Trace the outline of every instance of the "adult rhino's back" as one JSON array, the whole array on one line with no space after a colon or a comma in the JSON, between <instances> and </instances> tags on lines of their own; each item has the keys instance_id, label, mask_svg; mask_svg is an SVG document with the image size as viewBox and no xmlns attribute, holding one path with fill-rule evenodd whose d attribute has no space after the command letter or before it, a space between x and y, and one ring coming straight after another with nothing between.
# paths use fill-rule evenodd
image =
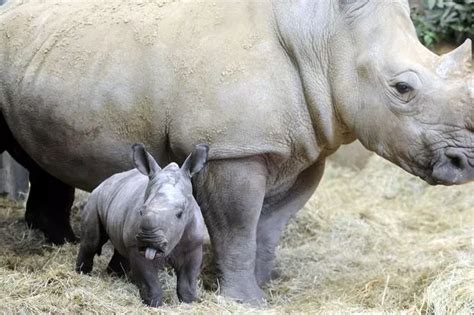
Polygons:
<instances>
[{"instance_id":1,"label":"adult rhino's back","mask_svg":"<svg viewBox=\"0 0 474 315\"><path fill-rule=\"evenodd\" d=\"M2 75L3 87L2 112L18 142L43 168L57 177L85 188L90 188L111 173L127 167L126 159L128 154L124 144L138 140L149 142L152 137L157 144L164 131L160 119L165 110L160 111L158 94L149 93L152 84L158 87L166 85L165 79L158 84L146 78L152 78L165 68L151 67L148 63L150 51L133 44L133 30L118 24L112 28L115 18L108 18L105 10L95 14L92 3L52 5L31 3L17 6L10 3L0 17L1 36L6 39L0 53L3 67ZM171 76L164 74L160 76L166 78Z\"/></svg>"},{"instance_id":2,"label":"adult rhino's back","mask_svg":"<svg viewBox=\"0 0 474 315\"><path fill-rule=\"evenodd\" d=\"M101 3L88 2L52 3L40 4L32 1L21 5L11 4L0 14L0 35L6 39L0 53L3 67L2 113L20 144L48 172L75 186L90 189L110 174L128 167L128 147L133 142L146 143L161 162L167 163L169 147L179 160L197 142L210 142L213 148L212 158L255 154L261 151L287 153L287 143L273 139L289 136L286 125L291 121L302 121L298 109L288 110L285 106L300 95L288 93L288 87L295 84L288 72L288 62L277 48L265 8L261 4L246 6L236 2L219 4L175 2L162 4L113 1ZM274 67L263 60L279 63Z\"/></svg>"}]
</instances>

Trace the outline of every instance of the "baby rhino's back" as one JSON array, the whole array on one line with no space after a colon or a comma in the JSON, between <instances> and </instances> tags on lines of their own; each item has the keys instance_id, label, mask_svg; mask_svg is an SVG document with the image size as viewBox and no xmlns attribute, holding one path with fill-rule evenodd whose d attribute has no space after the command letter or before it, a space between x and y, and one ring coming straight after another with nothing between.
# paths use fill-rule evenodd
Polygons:
<instances>
[{"instance_id":1,"label":"baby rhino's back","mask_svg":"<svg viewBox=\"0 0 474 315\"><path fill-rule=\"evenodd\" d=\"M95 202L100 220L105 230L115 249L125 256L127 255L127 248L135 243L135 238L139 217L139 208L143 205L145 192L148 182L148 178L135 169L117 174L112 176L99 185L91 194L92 201Z\"/></svg>"}]
</instances>

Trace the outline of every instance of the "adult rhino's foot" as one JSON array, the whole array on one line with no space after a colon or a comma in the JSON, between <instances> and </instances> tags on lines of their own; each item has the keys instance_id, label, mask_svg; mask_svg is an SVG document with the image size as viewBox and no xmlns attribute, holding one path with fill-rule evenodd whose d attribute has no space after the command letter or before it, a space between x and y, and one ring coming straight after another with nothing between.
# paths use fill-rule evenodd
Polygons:
<instances>
[{"instance_id":1,"label":"adult rhino's foot","mask_svg":"<svg viewBox=\"0 0 474 315\"><path fill-rule=\"evenodd\" d=\"M223 280L221 282L221 287L220 292L224 297L229 298L241 303L245 303L258 306L264 304L266 301L266 295L263 291L258 285L255 279L246 279L243 277L235 281L231 281L227 282Z\"/></svg>"},{"instance_id":2,"label":"adult rhino's foot","mask_svg":"<svg viewBox=\"0 0 474 315\"><path fill-rule=\"evenodd\" d=\"M69 222L70 221L58 220L51 220L47 216L35 215L30 212L38 212L36 211L25 212L25 220L28 227L33 229L37 229L43 232L48 242L57 245L61 245L67 243L77 243L78 239L75 235Z\"/></svg>"},{"instance_id":3,"label":"adult rhino's foot","mask_svg":"<svg viewBox=\"0 0 474 315\"><path fill-rule=\"evenodd\" d=\"M30 191L26 206L25 220L29 227L41 230L45 235L49 242L59 245L68 242L76 243L78 240L71 227L69 220L71 208L74 200L74 188L65 184L41 170L34 170L30 172Z\"/></svg>"},{"instance_id":4,"label":"adult rhino's foot","mask_svg":"<svg viewBox=\"0 0 474 315\"><path fill-rule=\"evenodd\" d=\"M281 276L281 272L278 270L272 268L273 264L272 265L267 267L267 266L259 268L256 268L256 272L255 273L258 285L262 287L269 283L271 281L279 279Z\"/></svg>"}]
</instances>

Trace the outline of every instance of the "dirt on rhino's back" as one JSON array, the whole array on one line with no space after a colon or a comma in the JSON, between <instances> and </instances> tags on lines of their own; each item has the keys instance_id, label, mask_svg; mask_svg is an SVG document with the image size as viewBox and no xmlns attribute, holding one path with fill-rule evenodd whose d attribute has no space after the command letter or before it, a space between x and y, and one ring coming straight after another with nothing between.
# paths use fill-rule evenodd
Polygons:
<instances>
[{"instance_id":1,"label":"dirt on rhino's back","mask_svg":"<svg viewBox=\"0 0 474 315\"><path fill-rule=\"evenodd\" d=\"M111 1L99 2L24 1L7 4L0 14L0 37L6 39L0 52L2 65L8 65L0 77L4 89L0 93L2 111L20 144L44 169L67 182L88 190L106 176L128 167L128 149L133 142L144 142L159 161L168 162L170 147L175 159L181 160L196 142L211 144L210 159L238 157L269 153L287 158L297 154L295 167L300 169L316 158L314 130L305 104L297 74L278 42L264 2L201 3L181 1L163 1L156 3ZM89 164L88 160L111 166L99 168ZM47 158L43 155L44 149L51 153ZM299 173L297 169L287 173Z\"/></svg>"}]
</instances>

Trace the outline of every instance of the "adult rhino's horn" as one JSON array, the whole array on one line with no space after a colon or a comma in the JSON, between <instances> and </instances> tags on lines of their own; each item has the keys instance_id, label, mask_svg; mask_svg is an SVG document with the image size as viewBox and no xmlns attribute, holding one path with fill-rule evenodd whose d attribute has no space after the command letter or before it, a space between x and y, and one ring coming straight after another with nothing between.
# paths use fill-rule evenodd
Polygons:
<instances>
[{"instance_id":1,"label":"adult rhino's horn","mask_svg":"<svg viewBox=\"0 0 474 315\"><path fill-rule=\"evenodd\" d=\"M437 67L436 71L438 75L442 77L453 76L463 76L471 72L472 48L472 43L470 39L466 39L464 43L452 51L448 53L441 56L441 60Z\"/></svg>"}]
</instances>

